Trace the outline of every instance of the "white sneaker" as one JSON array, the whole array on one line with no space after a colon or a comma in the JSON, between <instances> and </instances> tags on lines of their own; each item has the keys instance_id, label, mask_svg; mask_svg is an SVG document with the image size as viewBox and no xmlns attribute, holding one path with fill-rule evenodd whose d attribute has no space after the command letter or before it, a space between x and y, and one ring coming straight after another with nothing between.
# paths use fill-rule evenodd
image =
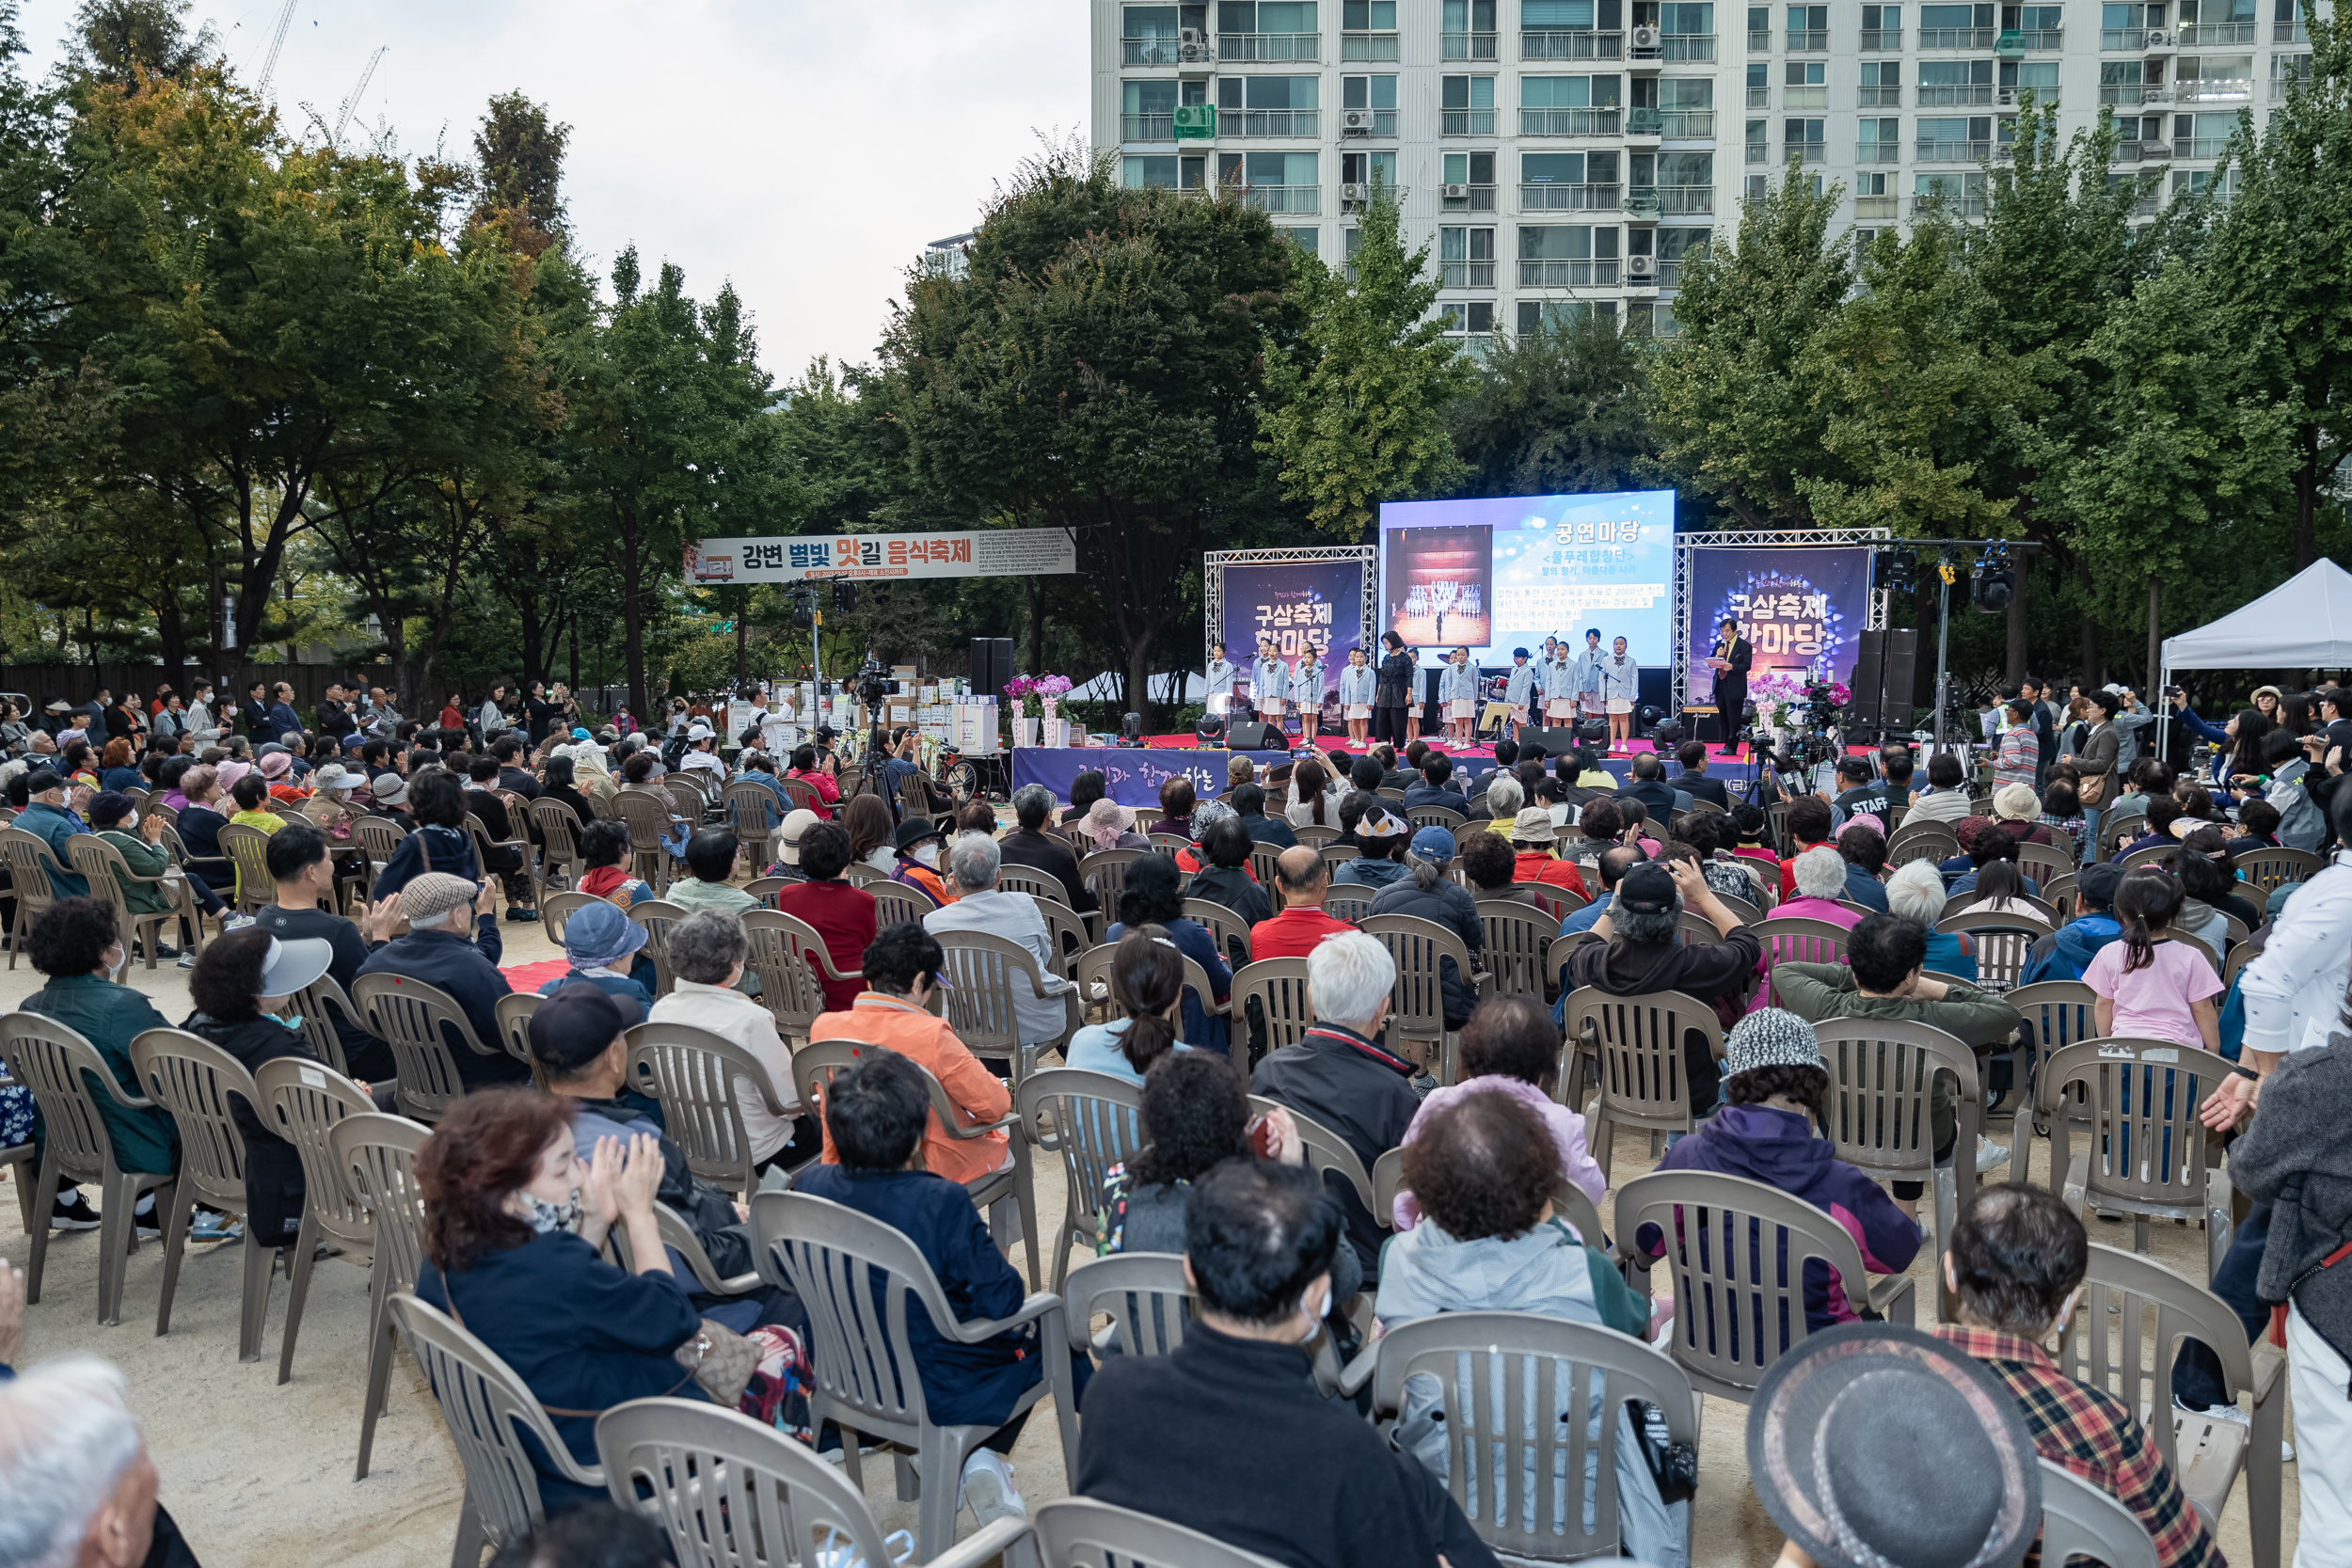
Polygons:
<instances>
[{"instance_id":1,"label":"white sneaker","mask_svg":"<svg viewBox=\"0 0 2352 1568\"><path fill-rule=\"evenodd\" d=\"M251 927L255 922L255 916L248 914L233 914L223 925L223 933L239 931Z\"/></svg>"},{"instance_id":2,"label":"white sneaker","mask_svg":"<svg viewBox=\"0 0 2352 1568\"><path fill-rule=\"evenodd\" d=\"M2187 1406L2175 1394L2172 1405L2176 1412L2231 1423L2243 1428L2250 1428L2250 1416L2243 1407L2233 1402L2200 1411ZM2281 1463L2295 1463L2296 1455L2292 1441L2281 1439Z\"/></svg>"},{"instance_id":3,"label":"white sneaker","mask_svg":"<svg viewBox=\"0 0 2352 1568\"><path fill-rule=\"evenodd\" d=\"M1027 1509L1014 1483L1012 1465L993 1450L980 1449L968 1458L962 1471L962 1502L972 1510L976 1524L984 1527L1001 1518L1027 1519Z\"/></svg>"},{"instance_id":4,"label":"white sneaker","mask_svg":"<svg viewBox=\"0 0 2352 1568\"><path fill-rule=\"evenodd\" d=\"M2009 1146L1995 1143L1981 1136L1975 1155L1977 1174L1981 1175L1989 1174L2008 1162L2010 1151Z\"/></svg>"}]
</instances>

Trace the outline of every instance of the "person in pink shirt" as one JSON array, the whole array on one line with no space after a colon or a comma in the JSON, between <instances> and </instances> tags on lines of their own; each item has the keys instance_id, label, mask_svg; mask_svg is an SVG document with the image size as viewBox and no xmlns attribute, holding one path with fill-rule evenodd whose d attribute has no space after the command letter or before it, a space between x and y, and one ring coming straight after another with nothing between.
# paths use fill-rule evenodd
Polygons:
<instances>
[{"instance_id":1,"label":"person in pink shirt","mask_svg":"<svg viewBox=\"0 0 2352 1568\"><path fill-rule=\"evenodd\" d=\"M2219 1050L2218 998L2226 988L2200 942L2177 938L2171 927L2185 903L2181 884L2167 871L2145 865L2129 873L2117 890L2113 906L2122 937L2102 948L2083 973L2083 980L2098 996L2093 1018L2099 1036L2162 1041L2214 1051Z\"/></svg>"},{"instance_id":2,"label":"person in pink shirt","mask_svg":"<svg viewBox=\"0 0 2352 1568\"><path fill-rule=\"evenodd\" d=\"M1543 1119L1558 1149L1561 1177L1580 1188L1598 1206L1606 1191L1606 1178L1587 1148L1582 1117L1552 1099L1560 1053L1560 1033L1547 1007L1530 996L1490 998L1476 1008L1459 1035L1459 1083L1434 1090L1424 1099L1403 1135L1403 1144L1411 1145L1439 1110L1470 1094L1501 1093L1520 1101ZM1393 1219L1398 1231L1419 1224L1422 1215L1411 1192L1401 1192L1393 1201ZM1601 1237L1580 1237L1588 1245L1600 1246Z\"/></svg>"},{"instance_id":3,"label":"person in pink shirt","mask_svg":"<svg viewBox=\"0 0 2352 1568\"><path fill-rule=\"evenodd\" d=\"M1836 849L1823 845L1804 850L1790 863L1796 894L1783 900L1764 920L1758 933L1765 948L1756 967L1758 975L1767 974L1774 954L1772 926L1775 921L1798 918L1823 921L1850 931L1864 916L1841 903L1846 888L1846 861ZM1759 987L1751 999L1749 1010L1753 1013L1770 1005L1770 986Z\"/></svg>"}]
</instances>

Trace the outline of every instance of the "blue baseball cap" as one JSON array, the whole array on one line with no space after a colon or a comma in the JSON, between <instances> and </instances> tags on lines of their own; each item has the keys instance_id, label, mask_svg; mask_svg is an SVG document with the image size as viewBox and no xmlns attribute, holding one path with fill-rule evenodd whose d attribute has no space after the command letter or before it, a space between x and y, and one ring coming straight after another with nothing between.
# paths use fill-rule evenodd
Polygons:
<instances>
[{"instance_id":1,"label":"blue baseball cap","mask_svg":"<svg viewBox=\"0 0 2352 1568\"><path fill-rule=\"evenodd\" d=\"M1432 826L1420 829L1410 840L1409 851L1418 858L1437 863L1449 862L1456 854L1456 842L1451 832L1440 827Z\"/></svg>"}]
</instances>

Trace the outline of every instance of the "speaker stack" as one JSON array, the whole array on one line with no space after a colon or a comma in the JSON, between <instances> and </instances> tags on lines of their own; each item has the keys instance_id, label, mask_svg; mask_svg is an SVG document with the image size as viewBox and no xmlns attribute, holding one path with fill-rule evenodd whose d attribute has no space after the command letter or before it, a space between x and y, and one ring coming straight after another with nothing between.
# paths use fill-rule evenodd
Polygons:
<instances>
[{"instance_id":1,"label":"speaker stack","mask_svg":"<svg viewBox=\"0 0 2352 1568\"><path fill-rule=\"evenodd\" d=\"M1861 717L1861 727L1875 732L1882 742L1889 732L1908 731L1914 717L1918 631L1915 628L1888 628L1862 633L1852 685L1855 710Z\"/></svg>"},{"instance_id":2,"label":"speaker stack","mask_svg":"<svg viewBox=\"0 0 2352 1568\"><path fill-rule=\"evenodd\" d=\"M1009 638L973 638L971 641L970 674L973 691L977 695L1001 698L1005 683L1012 677L1013 643Z\"/></svg>"}]
</instances>

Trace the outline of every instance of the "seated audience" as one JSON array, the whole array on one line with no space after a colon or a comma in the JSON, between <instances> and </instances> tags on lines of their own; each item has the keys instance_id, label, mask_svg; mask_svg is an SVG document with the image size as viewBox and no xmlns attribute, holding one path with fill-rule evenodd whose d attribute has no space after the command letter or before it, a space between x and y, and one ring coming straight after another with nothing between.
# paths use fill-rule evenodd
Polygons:
<instances>
[{"instance_id":1,"label":"seated audience","mask_svg":"<svg viewBox=\"0 0 2352 1568\"><path fill-rule=\"evenodd\" d=\"M1515 857L1514 880L1520 882L1556 885L1589 900L1592 895L1576 863L1556 858L1555 847L1559 836L1548 806L1526 806L1516 813L1509 825L1510 839Z\"/></svg>"},{"instance_id":2,"label":"seated audience","mask_svg":"<svg viewBox=\"0 0 2352 1568\"><path fill-rule=\"evenodd\" d=\"M1186 899L1202 899L1224 906L1241 922L1253 927L1274 918L1274 908L1267 892L1253 879L1248 868L1255 846L1236 816L1226 815L1201 829L1198 846L1201 865L1183 890ZM1316 863L1321 864L1320 854L1308 847L1298 847L1315 854ZM1195 813L1196 820L1209 809L1203 806ZM1295 851L1283 850L1285 859Z\"/></svg>"},{"instance_id":3,"label":"seated audience","mask_svg":"<svg viewBox=\"0 0 2352 1568\"><path fill-rule=\"evenodd\" d=\"M1984 867L1994 861L2017 862L2019 840L2001 823L1984 821L1961 836L1966 847L1966 866L1957 877L1949 879L1947 890L1955 899L1976 892ZM2024 892L2030 895L2039 896L2040 888L2033 879L2020 876ZM1949 870L1949 862L1941 869Z\"/></svg>"},{"instance_id":4,"label":"seated audience","mask_svg":"<svg viewBox=\"0 0 2352 1568\"><path fill-rule=\"evenodd\" d=\"M330 943L320 940L279 941L256 928L222 936L208 945L190 974L189 990L194 1009L179 1027L223 1049L249 1071L278 1058L318 1059L302 1034L281 1020L293 1011L288 1000L326 973L334 956ZM230 1096L230 1113L245 1141L246 1220L263 1245L281 1245L296 1237L303 1216L306 1188L299 1152L282 1134L266 1107L251 1105L241 1096Z\"/></svg>"},{"instance_id":5,"label":"seated audience","mask_svg":"<svg viewBox=\"0 0 2352 1568\"><path fill-rule=\"evenodd\" d=\"M1467 830L1458 840L1457 858L1476 901L1499 900L1525 905L1531 912L1547 915L1554 906L1534 889L1520 886L1516 881L1518 859L1509 843L1492 831Z\"/></svg>"},{"instance_id":6,"label":"seated audience","mask_svg":"<svg viewBox=\"0 0 2352 1568\"><path fill-rule=\"evenodd\" d=\"M1022 1278L997 1248L965 1188L923 1160L930 1110L924 1075L909 1058L886 1050L873 1053L832 1080L823 1097L828 1164L803 1176L797 1190L843 1205L888 1226L914 1243L961 1319L996 1320L1017 1312L1028 1293ZM1026 1517L1007 1459L1031 1410L1016 1408L1042 1378L1047 1355L1070 1355L1078 1397L1085 1393L1091 1363L1064 1345L1041 1342L1034 1321L974 1344L950 1338L936 1324L919 1300L905 1306L906 1326L929 1420L946 1425L995 1429L965 1460L961 1480L962 1500L981 1526L1005 1516ZM878 1310L884 1289L879 1278L874 1286Z\"/></svg>"},{"instance_id":7,"label":"seated audience","mask_svg":"<svg viewBox=\"0 0 2352 1568\"><path fill-rule=\"evenodd\" d=\"M1355 830L1359 856L1342 863L1332 879L1334 885L1385 888L1405 876L1404 858L1411 831L1403 815L1376 804L1366 808Z\"/></svg>"},{"instance_id":8,"label":"seated audience","mask_svg":"<svg viewBox=\"0 0 2352 1568\"><path fill-rule=\"evenodd\" d=\"M1879 879L1886 861L1886 841L1879 832L1865 823L1850 824L1837 838L1836 850L1845 863L1843 899L1883 913L1888 908L1888 895Z\"/></svg>"},{"instance_id":9,"label":"seated audience","mask_svg":"<svg viewBox=\"0 0 2352 1568\"><path fill-rule=\"evenodd\" d=\"M591 984L612 997L624 1015L624 1027L644 1022L654 1004L653 986L640 981L633 973L633 959L647 946L647 929L611 904L600 901L575 910L566 923L562 942L568 966L565 974L552 977L539 988L539 995L550 995L560 988L575 983Z\"/></svg>"},{"instance_id":10,"label":"seated audience","mask_svg":"<svg viewBox=\"0 0 2352 1568\"><path fill-rule=\"evenodd\" d=\"M1757 935L1718 900L1696 865L1684 862L1639 863L1625 875L1604 914L1590 927L1600 940L1581 945L1569 957L1567 987L1593 986L1610 996L1636 996L1676 990L1713 1006L1719 1022L1736 1022L1763 952ZM1692 1116L1703 1117L1716 1104L1719 1071L1707 1037L1693 1029L1683 1039L1686 1081ZM1714 926L1723 939L1716 942L1680 942L1679 919L1686 907Z\"/></svg>"},{"instance_id":11,"label":"seated audience","mask_svg":"<svg viewBox=\"0 0 2352 1568\"><path fill-rule=\"evenodd\" d=\"M1092 806L1106 796L1106 778L1100 769L1089 768L1077 773L1072 783L1069 808L1061 813L1060 820L1066 824L1081 823L1088 816Z\"/></svg>"},{"instance_id":12,"label":"seated audience","mask_svg":"<svg viewBox=\"0 0 2352 1568\"><path fill-rule=\"evenodd\" d=\"M765 1067L785 1114L771 1112L756 1085L737 1082L737 1103L757 1167L791 1169L818 1156L820 1136L816 1118L798 1106L789 1053L778 1031L773 1012L737 988L751 953L748 936L739 916L707 909L677 922L669 938L669 957L675 978L672 991L652 1003L646 1019L656 1023L679 1023L705 1029L741 1047Z\"/></svg>"},{"instance_id":13,"label":"seated audience","mask_svg":"<svg viewBox=\"0 0 2352 1568\"><path fill-rule=\"evenodd\" d=\"M1473 974L1484 951L1484 926L1472 895L1447 874L1456 849L1453 833L1443 827L1425 827L1412 834L1406 861L1406 874L1376 894L1370 908L1373 915L1405 915L1427 920L1452 931L1465 943L1473 974L1466 974L1453 957L1440 957L1439 969L1445 1028L1457 1029L1467 1022L1478 1000Z\"/></svg>"},{"instance_id":14,"label":"seated audience","mask_svg":"<svg viewBox=\"0 0 2352 1568\"><path fill-rule=\"evenodd\" d=\"M945 850L945 835L933 818L917 815L901 820L892 836L894 858L889 879L920 893L934 909L949 901L945 881L938 868Z\"/></svg>"},{"instance_id":15,"label":"seated audience","mask_svg":"<svg viewBox=\"0 0 2352 1568\"><path fill-rule=\"evenodd\" d=\"M1406 789L1402 805L1408 812L1425 807L1436 807L1459 813L1468 805L1463 791L1454 783L1454 764L1444 752L1425 752L1421 764L1419 779Z\"/></svg>"},{"instance_id":16,"label":"seated audience","mask_svg":"<svg viewBox=\"0 0 2352 1568\"><path fill-rule=\"evenodd\" d=\"M633 875L631 840L627 825L617 820L602 819L589 823L576 842L583 868L577 890L605 900L625 911L639 899L654 897L652 886Z\"/></svg>"},{"instance_id":17,"label":"seated audience","mask_svg":"<svg viewBox=\"0 0 2352 1568\"><path fill-rule=\"evenodd\" d=\"M1345 784L1335 780L1330 770L1323 762L1309 757L1300 761L1293 776L1283 812L1284 820L1292 827L1336 827L1339 804L1349 791Z\"/></svg>"},{"instance_id":18,"label":"seated audience","mask_svg":"<svg viewBox=\"0 0 2352 1568\"><path fill-rule=\"evenodd\" d=\"M400 913L409 922L410 931L373 952L360 968L360 975L393 974L434 986L454 999L486 1053L474 1050L446 1027L443 1034L459 1078L469 1090L489 1085L528 1081L529 1068L500 1047L501 1036L495 1014L496 1001L513 989L498 965L503 950L495 912L496 884L485 882L477 895L474 881L438 872L426 872L405 884L400 892Z\"/></svg>"},{"instance_id":19,"label":"seated audience","mask_svg":"<svg viewBox=\"0 0 2352 1568\"><path fill-rule=\"evenodd\" d=\"M1636 846L1612 844L1601 851L1595 863L1596 878L1598 893L1592 902L1564 917L1558 935L1592 929L1609 911L1615 892L1627 872L1633 866L1647 860L1646 854Z\"/></svg>"},{"instance_id":20,"label":"seated audience","mask_svg":"<svg viewBox=\"0 0 2352 1568\"><path fill-rule=\"evenodd\" d=\"M1674 788L1691 797L1693 801L1708 801L1728 811L1731 803L1724 783L1707 774L1708 754L1706 741L1691 739L1681 743L1675 752L1680 770L1672 782Z\"/></svg>"},{"instance_id":21,"label":"seated audience","mask_svg":"<svg viewBox=\"0 0 2352 1568\"><path fill-rule=\"evenodd\" d=\"M389 861L378 872L370 895L378 900L403 891L412 879L429 873L441 873L474 882L484 879L473 842L464 824L469 808L465 790L457 776L444 769L426 768L410 776L404 807L418 826L400 842ZM375 797L381 804L388 800L380 790Z\"/></svg>"},{"instance_id":22,"label":"seated audience","mask_svg":"<svg viewBox=\"0 0 2352 1568\"><path fill-rule=\"evenodd\" d=\"M1183 914L1183 895L1173 860L1154 855L1141 858L1127 868L1115 923L1105 932L1105 941L1116 942L1130 930L1144 925L1158 925L1184 956L1200 965L1214 993L1214 1003L1222 1007L1230 992L1231 970L1207 929ZM1193 1048L1223 1053L1230 1049L1226 1018L1207 1010L1206 999L1192 995L1188 987L1183 1010L1183 1037Z\"/></svg>"},{"instance_id":23,"label":"seated audience","mask_svg":"<svg viewBox=\"0 0 2352 1568\"><path fill-rule=\"evenodd\" d=\"M1027 867L1056 878L1062 883L1072 909L1082 914L1099 910L1099 899L1080 877L1075 858L1063 839L1043 831L1053 810L1053 796L1042 784L1029 784L1014 791L1011 801L1017 827L999 843L1002 863ZM859 810L854 800L847 809L852 816Z\"/></svg>"},{"instance_id":24,"label":"seated audience","mask_svg":"<svg viewBox=\"0 0 2352 1568\"><path fill-rule=\"evenodd\" d=\"M1189 838L1194 836L1191 818L1197 803L1197 793L1190 778L1181 775L1174 775L1164 781L1160 788L1159 795L1162 815L1155 830L1178 833Z\"/></svg>"},{"instance_id":25,"label":"seated audience","mask_svg":"<svg viewBox=\"0 0 2352 1568\"><path fill-rule=\"evenodd\" d=\"M494 792L501 784L501 767L494 755L475 758L467 768L473 786L464 793L468 812L480 822L494 846L484 853L485 868L502 882L509 904L506 919L516 923L537 920L535 885L527 866L529 843L510 843L528 839L528 821L512 821L503 800Z\"/></svg>"},{"instance_id":26,"label":"seated audience","mask_svg":"<svg viewBox=\"0 0 2352 1568\"><path fill-rule=\"evenodd\" d=\"M158 1500L160 1479L138 1419L127 1410L124 1378L115 1366L82 1352L56 1354L18 1374L12 1364L21 1350L21 1277L14 1283L19 1320L0 1335L0 1496L8 1499L7 1517L0 1520L0 1560L33 1568L197 1568L197 1560L168 1511Z\"/></svg>"},{"instance_id":27,"label":"seated audience","mask_svg":"<svg viewBox=\"0 0 2352 1568\"><path fill-rule=\"evenodd\" d=\"M1555 1100L1561 1053L1561 1036L1546 1009L1531 997L1495 997L1481 1004L1461 1032L1457 1048L1459 1082L1431 1091L1404 1132L1404 1145L1411 1146L1438 1112L1469 1095L1492 1091L1520 1101L1541 1118L1556 1149L1556 1180L1578 1185L1597 1206L1605 1196L1606 1178L1587 1149L1583 1118ZM1411 1192L1404 1192L1395 1199L1393 1217L1397 1229L1407 1230L1419 1222L1421 1211ZM1602 1237L1580 1238L1589 1245L1601 1246Z\"/></svg>"},{"instance_id":28,"label":"seated audience","mask_svg":"<svg viewBox=\"0 0 2352 1568\"><path fill-rule=\"evenodd\" d=\"M1357 930L1357 927L1326 913L1322 904L1331 881L1328 863L1313 847L1298 846L1282 851L1277 863L1276 889L1283 902L1280 912L1252 927L1250 935L1252 961L1279 958L1305 957L1327 936Z\"/></svg>"},{"instance_id":29,"label":"seated audience","mask_svg":"<svg viewBox=\"0 0 2352 1568\"><path fill-rule=\"evenodd\" d=\"M1965 933L1942 933L1935 928L1949 901L1941 877L1928 860L1915 860L1897 869L1884 886L1890 913L1916 922L1928 931L1926 971L1975 983L1979 976L1973 939Z\"/></svg>"},{"instance_id":30,"label":"seated audience","mask_svg":"<svg viewBox=\"0 0 2352 1568\"><path fill-rule=\"evenodd\" d=\"M2121 867L2106 862L2085 865L2077 875L2075 888L2076 918L2032 944L2018 982L2022 987L2044 980L2078 980L2101 949L2121 938L2121 926L2112 911L2113 899L2124 875Z\"/></svg>"},{"instance_id":31,"label":"seated audience","mask_svg":"<svg viewBox=\"0 0 2352 1568\"><path fill-rule=\"evenodd\" d=\"M1231 802L1238 815L1242 825L1254 843L1284 847L1295 846L1298 841L1288 821L1280 817L1269 818L1265 814L1267 800L1265 788L1256 784L1246 783L1236 786L1231 793Z\"/></svg>"},{"instance_id":32,"label":"seated audience","mask_svg":"<svg viewBox=\"0 0 2352 1568\"><path fill-rule=\"evenodd\" d=\"M866 984L857 974L862 957L877 936L877 907L873 895L845 880L843 874L850 863L851 840L841 822L822 822L804 830L800 850L803 879L781 888L775 895L776 909L813 927L824 942L830 961L841 979L820 978L828 1012L851 1007ZM850 816L855 816L855 800L851 801Z\"/></svg>"},{"instance_id":33,"label":"seated audience","mask_svg":"<svg viewBox=\"0 0 2352 1568\"><path fill-rule=\"evenodd\" d=\"M1792 801L1786 817L1789 836L1796 846L1796 852L1781 862L1780 895L1784 901L1794 897L1799 891L1795 875L1796 863L1807 849L1831 845L1834 836L1833 811L1830 802L1813 795L1804 795ZM1841 865L1840 881L1844 879Z\"/></svg>"},{"instance_id":34,"label":"seated audience","mask_svg":"<svg viewBox=\"0 0 2352 1568\"><path fill-rule=\"evenodd\" d=\"M2218 1047L2218 999L2225 990L2211 955L2193 941L2180 940L2177 927L2185 901L2179 881L2159 867L2144 866L2126 873L2115 895L2114 908L2122 940L2102 947L2083 972L2082 980L2097 995L2093 1018L2097 1036L2165 1041L2216 1052Z\"/></svg>"},{"instance_id":35,"label":"seated audience","mask_svg":"<svg viewBox=\"0 0 2352 1568\"><path fill-rule=\"evenodd\" d=\"M1643 752L1634 756L1629 766L1629 780L1619 794L1620 799L1640 801L1653 820L1664 824L1677 808L1676 788L1665 778L1663 762L1653 752Z\"/></svg>"},{"instance_id":36,"label":"seated audience","mask_svg":"<svg viewBox=\"0 0 2352 1568\"><path fill-rule=\"evenodd\" d=\"M307 823L293 823L270 838L264 858L276 886L276 901L257 911L253 925L281 941L324 940L335 954L327 972L347 998L371 952L398 917L398 906L390 897L380 901L359 924L320 907L322 899L333 903L336 877L326 834ZM397 1077L396 1064L389 1045L369 1031L356 1015L336 1015L332 1019L351 1076L365 1084L385 1084Z\"/></svg>"},{"instance_id":37,"label":"seated audience","mask_svg":"<svg viewBox=\"0 0 2352 1568\"><path fill-rule=\"evenodd\" d=\"M1060 953L1031 895L997 889L1001 854L996 841L981 832L961 832L950 847L946 868L957 895L955 901L925 916L924 927L935 937L953 932L979 932L1017 942L1037 963L1036 990L1026 977L1007 975L1022 1046L1032 1047L1060 1042L1075 1029L1080 1010L1074 986L1059 973Z\"/></svg>"},{"instance_id":38,"label":"seated audience","mask_svg":"<svg viewBox=\"0 0 2352 1568\"><path fill-rule=\"evenodd\" d=\"M1903 822L1933 820L1954 825L1971 814L1971 799L1964 784L1965 773L1961 756L1948 751L1931 756L1928 766L1928 786L1920 790L1913 799Z\"/></svg>"},{"instance_id":39,"label":"seated audience","mask_svg":"<svg viewBox=\"0 0 2352 1568\"><path fill-rule=\"evenodd\" d=\"M688 840L684 858L691 876L674 879L665 896L667 900L690 911L712 908L739 915L764 907L760 898L732 884L732 879L742 869L740 843L732 827L715 826L699 829Z\"/></svg>"},{"instance_id":40,"label":"seated audience","mask_svg":"<svg viewBox=\"0 0 2352 1568\"><path fill-rule=\"evenodd\" d=\"M1147 925L1128 931L1114 949L1110 981L1111 1002L1123 1016L1078 1029L1064 1055L1070 1069L1101 1072L1141 1086L1152 1065L1168 1052L1188 1049L1178 1037L1184 996L1184 972L1179 950L1161 927Z\"/></svg>"}]
</instances>

